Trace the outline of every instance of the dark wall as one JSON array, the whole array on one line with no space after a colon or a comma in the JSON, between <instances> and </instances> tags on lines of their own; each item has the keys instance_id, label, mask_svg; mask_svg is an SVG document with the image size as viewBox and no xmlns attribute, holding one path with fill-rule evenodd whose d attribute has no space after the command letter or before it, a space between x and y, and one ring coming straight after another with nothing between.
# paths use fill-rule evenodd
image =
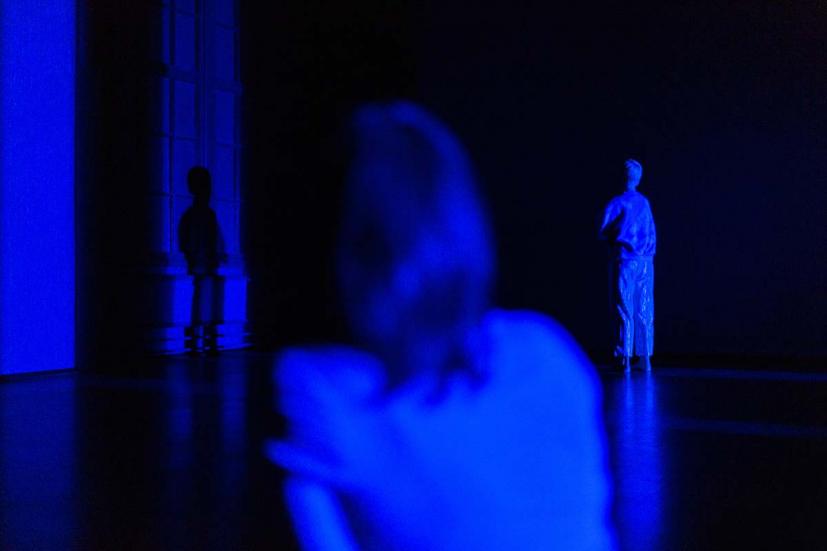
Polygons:
<instances>
[{"instance_id":1,"label":"dark wall","mask_svg":"<svg viewBox=\"0 0 827 551\"><path fill-rule=\"evenodd\" d=\"M100 2L79 2L77 119L76 226L77 316L77 364L83 368L96 367L115 371L131 355L142 354L141 323L146 305L141 290L145 281L153 226L158 222L151 219L147 190L156 161L151 154L151 129L159 108L150 101L152 60L159 58L157 11L150 3Z\"/></svg>"},{"instance_id":2,"label":"dark wall","mask_svg":"<svg viewBox=\"0 0 827 551\"><path fill-rule=\"evenodd\" d=\"M455 2L418 2L415 7L379 1L333 12L302 2L289 2L270 13L247 6L245 70L250 207L246 237L253 266L256 319L276 339L335 333L336 319L328 262L338 204L338 166L329 152L334 128L353 101L403 93L424 103L454 127L474 158L497 231L500 263L499 304L543 310L563 321L586 347L598 353L608 349L606 253L596 238L597 220L606 201L622 188L622 161L632 155L645 165L641 191L650 198L660 236L656 265L656 351L672 354L729 354L809 357L827 354L825 303L825 175L827 171L827 54L820 43L827 30L827 9L802 3L736 2L631 9L624 4L563 8L540 2L487 2L470 9ZM304 320L289 334L281 327L294 319Z\"/></svg>"},{"instance_id":3,"label":"dark wall","mask_svg":"<svg viewBox=\"0 0 827 551\"><path fill-rule=\"evenodd\" d=\"M343 332L335 293L331 257L337 224L342 177L336 137L344 119L355 104L363 100L407 96L415 92L415 67L412 48L412 17L403 3L371 0L322 7L319 3L296 0L268 8L242 1L242 75L244 87L245 154L242 239L250 277L248 314L257 342L269 345L304 339L328 339Z\"/></svg>"}]
</instances>

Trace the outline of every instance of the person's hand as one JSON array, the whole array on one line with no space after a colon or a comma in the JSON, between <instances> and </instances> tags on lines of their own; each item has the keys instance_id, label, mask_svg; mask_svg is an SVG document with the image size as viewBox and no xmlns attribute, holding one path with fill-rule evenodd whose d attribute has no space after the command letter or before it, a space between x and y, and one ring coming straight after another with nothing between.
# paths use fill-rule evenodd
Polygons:
<instances>
[{"instance_id":1,"label":"person's hand","mask_svg":"<svg viewBox=\"0 0 827 551\"><path fill-rule=\"evenodd\" d=\"M376 435L381 432L380 423L371 410L369 399L378 384L366 355L344 349L338 350L332 347L322 351L292 349L281 353L275 370L278 411L286 419L289 429L286 439L267 442L266 453L271 460L293 474L308 478L332 487L347 487L352 481L364 478L362 470L374 468L370 459L387 457L387 450L374 449L386 443Z\"/></svg>"}]
</instances>

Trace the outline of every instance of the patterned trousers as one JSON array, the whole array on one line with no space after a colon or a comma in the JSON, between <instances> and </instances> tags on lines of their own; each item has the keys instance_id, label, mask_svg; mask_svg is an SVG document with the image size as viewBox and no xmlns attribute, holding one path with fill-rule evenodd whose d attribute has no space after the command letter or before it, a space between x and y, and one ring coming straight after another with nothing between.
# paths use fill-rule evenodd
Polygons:
<instances>
[{"instance_id":1,"label":"patterned trousers","mask_svg":"<svg viewBox=\"0 0 827 551\"><path fill-rule=\"evenodd\" d=\"M612 285L612 296L617 338L614 354L616 357L651 356L653 352L654 334L654 300L653 296L654 280L654 269L652 257L639 257L630 259L618 259L613 262Z\"/></svg>"}]
</instances>

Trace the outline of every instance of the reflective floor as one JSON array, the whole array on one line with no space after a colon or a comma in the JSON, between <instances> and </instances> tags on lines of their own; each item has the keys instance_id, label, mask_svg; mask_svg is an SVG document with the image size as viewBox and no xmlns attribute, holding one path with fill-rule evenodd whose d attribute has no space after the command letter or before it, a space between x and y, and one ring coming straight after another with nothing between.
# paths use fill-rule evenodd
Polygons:
<instances>
[{"instance_id":1,"label":"reflective floor","mask_svg":"<svg viewBox=\"0 0 827 551\"><path fill-rule=\"evenodd\" d=\"M55 549L283 549L292 547L292 537L279 496L279 475L260 454L263 439L279 431L278 420L270 411L269 354L234 352L215 359L170 359L148 362L122 377L67 373L0 381L0 550ZM827 541L827 376L784 373L782 364L777 372L716 369L657 369L653 375L601 373L616 495L615 514L622 548L630 551L694 549L826 549Z\"/></svg>"}]
</instances>

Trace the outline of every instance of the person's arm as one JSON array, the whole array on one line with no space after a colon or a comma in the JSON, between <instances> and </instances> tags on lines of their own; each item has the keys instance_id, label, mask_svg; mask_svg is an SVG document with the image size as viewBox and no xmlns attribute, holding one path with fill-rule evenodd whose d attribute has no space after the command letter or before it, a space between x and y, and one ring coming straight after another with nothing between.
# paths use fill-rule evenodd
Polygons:
<instances>
[{"instance_id":1,"label":"person's arm","mask_svg":"<svg viewBox=\"0 0 827 551\"><path fill-rule=\"evenodd\" d=\"M305 478L293 476L287 479L284 485L284 497L298 541L304 551L356 551L358 548L350 531L340 505L334 493L324 485Z\"/></svg>"},{"instance_id":2,"label":"person's arm","mask_svg":"<svg viewBox=\"0 0 827 551\"><path fill-rule=\"evenodd\" d=\"M598 235L601 240L608 240L613 239L619 214L619 210L615 203L611 202L606 208L604 212L602 221Z\"/></svg>"},{"instance_id":3,"label":"person's arm","mask_svg":"<svg viewBox=\"0 0 827 551\"><path fill-rule=\"evenodd\" d=\"M359 468L371 454L363 448L364 422L373 418L360 415L361 397L375 385L368 371L362 354L330 347L321 350L289 349L280 354L274 372L277 411L285 418L287 430L282 438L268 442L265 452L269 459L288 474L283 493L302 549L309 551L341 551L358 549L337 492L347 492L360 477Z\"/></svg>"},{"instance_id":4,"label":"person's arm","mask_svg":"<svg viewBox=\"0 0 827 551\"><path fill-rule=\"evenodd\" d=\"M312 451L304 450L299 446L288 441L271 440L266 444L265 453L272 462L289 473L283 488L285 503L289 512L296 536L303 551L356 551L358 547L352 535L340 503L331 487L338 486L340 476L336 469L320 458Z\"/></svg>"},{"instance_id":5,"label":"person's arm","mask_svg":"<svg viewBox=\"0 0 827 551\"><path fill-rule=\"evenodd\" d=\"M215 255L215 258L219 264L223 264L227 262L228 258L228 254L226 252L226 244L221 226L218 221L217 213L212 209L209 210L209 221L210 241L212 249L211 253Z\"/></svg>"},{"instance_id":6,"label":"person's arm","mask_svg":"<svg viewBox=\"0 0 827 551\"><path fill-rule=\"evenodd\" d=\"M181 218L178 225L178 247L180 252L186 255L190 252L191 248L190 237L190 224L191 226L189 212L185 212Z\"/></svg>"}]
</instances>

